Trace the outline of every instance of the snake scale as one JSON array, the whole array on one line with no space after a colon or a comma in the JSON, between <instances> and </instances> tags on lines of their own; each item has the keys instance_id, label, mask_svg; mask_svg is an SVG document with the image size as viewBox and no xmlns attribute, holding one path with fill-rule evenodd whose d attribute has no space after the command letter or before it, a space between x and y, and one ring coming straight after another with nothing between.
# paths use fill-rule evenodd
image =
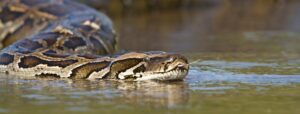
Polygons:
<instances>
[{"instance_id":1,"label":"snake scale","mask_svg":"<svg viewBox=\"0 0 300 114\"><path fill-rule=\"evenodd\" d=\"M104 14L82 4L69 0L0 0L0 38L3 49L0 54L0 71L7 74L19 76L38 77L68 78L73 79L103 79L126 80L181 80L187 75L189 67L188 61L184 56L177 54L157 51L140 53L136 52L131 52L113 55L116 51L117 39L111 20Z\"/></svg>"}]
</instances>

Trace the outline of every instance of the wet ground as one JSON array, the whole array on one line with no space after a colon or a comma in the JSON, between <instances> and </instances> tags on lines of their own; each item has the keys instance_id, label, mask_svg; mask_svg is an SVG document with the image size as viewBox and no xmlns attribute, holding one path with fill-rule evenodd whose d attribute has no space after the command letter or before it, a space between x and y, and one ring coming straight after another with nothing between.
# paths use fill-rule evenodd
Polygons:
<instances>
[{"instance_id":1,"label":"wet ground","mask_svg":"<svg viewBox=\"0 0 300 114\"><path fill-rule=\"evenodd\" d=\"M253 2L242 3L238 2L230 3L217 3L207 7L176 10L151 11L147 13L112 16L120 37L120 48L126 50L134 50L141 51L158 50L171 51L181 53L188 57L191 67L188 76L184 81L174 82L140 82L106 81L66 80L25 79L20 77L0 75L0 113L20 113L25 114L48 113L87 113L94 114L117 113L130 114L151 113L164 114L168 113L207 114L231 113L242 114L295 114L300 113L299 107L300 103L300 37L298 16L300 2L296 1L283 2L271 4L262 2L258 3Z\"/></svg>"}]
</instances>

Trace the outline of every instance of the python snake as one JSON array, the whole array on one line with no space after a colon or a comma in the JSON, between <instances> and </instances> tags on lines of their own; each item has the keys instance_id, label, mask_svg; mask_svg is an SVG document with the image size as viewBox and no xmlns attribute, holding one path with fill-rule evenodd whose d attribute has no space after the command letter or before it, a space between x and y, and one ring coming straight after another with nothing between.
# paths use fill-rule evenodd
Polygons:
<instances>
[{"instance_id":1,"label":"python snake","mask_svg":"<svg viewBox=\"0 0 300 114\"><path fill-rule=\"evenodd\" d=\"M0 54L0 72L7 73L13 75L33 77L49 77L60 78L83 79L106 79L129 80L181 80L187 75L189 67L188 61L184 56L177 54L162 52L142 52L144 53L131 52L123 54L111 55L116 52L117 38L111 20L104 14L82 4L69 0L0 0L0 38L3 49Z\"/></svg>"}]
</instances>

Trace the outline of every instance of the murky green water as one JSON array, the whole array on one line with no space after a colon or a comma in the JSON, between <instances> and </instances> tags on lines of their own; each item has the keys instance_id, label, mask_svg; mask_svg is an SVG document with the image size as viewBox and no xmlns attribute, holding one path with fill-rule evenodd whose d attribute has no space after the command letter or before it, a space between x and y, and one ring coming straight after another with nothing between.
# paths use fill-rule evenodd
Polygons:
<instances>
[{"instance_id":1,"label":"murky green water","mask_svg":"<svg viewBox=\"0 0 300 114\"><path fill-rule=\"evenodd\" d=\"M22 114L53 113L62 114L69 113L110 114L114 113L131 114L151 113L162 114L226 114L295 114L300 113L300 60L300 40L298 15L300 5L299 1L286 1L275 2L268 0L261 2L257 0L248 0L248 2L215 2L208 6L189 9L153 11L143 14L112 16L120 37L120 49L144 51L153 50L175 51L185 54L191 63L191 68L187 77L184 81L176 82L140 82L106 81L66 80L28 79L20 77L0 75L0 113L18 113Z\"/></svg>"},{"instance_id":2,"label":"murky green water","mask_svg":"<svg viewBox=\"0 0 300 114\"><path fill-rule=\"evenodd\" d=\"M254 114L264 113L280 114L284 113L295 114L300 112L299 106L300 104L300 73L299 75L300 64L300 60L294 60L290 58L286 60L280 56L273 56L272 59L263 55L255 55L247 53L239 54L199 53L201 54L186 54L190 59L192 66L188 76L184 81L174 82L135 82L111 81L64 80L26 79L21 77L3 76L0 77L0 113L20 113L24 114L47 113L121 113L128 114L151 113L188 113L192 114L207 113L237 113ZM256 61L253 56L259 57Z\"/></svg>"}]
</instances>

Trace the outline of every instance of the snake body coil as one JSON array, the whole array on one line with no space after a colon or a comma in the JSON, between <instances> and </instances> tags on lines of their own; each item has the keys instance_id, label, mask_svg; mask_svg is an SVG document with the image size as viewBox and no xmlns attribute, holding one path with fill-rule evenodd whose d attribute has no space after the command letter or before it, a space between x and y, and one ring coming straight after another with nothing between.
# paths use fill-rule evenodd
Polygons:
<instances>
[{"instance_id":1,"label":"snake body coil","mask_svg":"<svg viewBox=\"0 0 300 114\"><path fill-rule=\"evenodd\" d=\"M101 13L84 5L68 0L0 0L0 39L4 48L0 54L0 71L15 75L19 75L33 77L55 77L59 78L63 77L75 79L117 79L140 80L177 80L182 79L186 76L189 67L186 58L180 55L161 52L148 52L140 53L132 52L121 55L109 56L104 55L115 53L116 47L116 37L112 23L108 17Z\"/></svg>"}]
</instances>

